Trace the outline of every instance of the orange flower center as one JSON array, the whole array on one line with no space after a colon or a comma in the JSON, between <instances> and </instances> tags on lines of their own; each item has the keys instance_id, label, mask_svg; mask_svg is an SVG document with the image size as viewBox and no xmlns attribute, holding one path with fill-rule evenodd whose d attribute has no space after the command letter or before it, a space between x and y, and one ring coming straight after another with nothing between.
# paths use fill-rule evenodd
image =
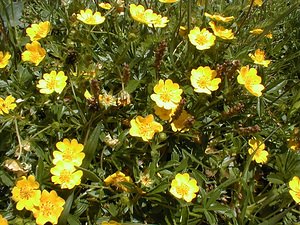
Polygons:
<instances>
[{"instance_id":1,"label":"orange flower center","mask_svg":"<svg viewBox=\"0 0 300 225\"><path fill-rule=\"evenodd\" d=\"M176 192L182 196L184 196L188 194L189 190L189 189L188 185L184 184L182 184L176 187Z\"/></svg>"},{"instance_id":2,"label":"orange flower center","mask_svg":"<svg viewBox=\"0 0 300 225\"><path fill-rule=\"evenodd\" d=\"M171 97L169 93L166 89L167 88L163 88L162 93L161 91L160 97L163 102L170 102L171 101Z\"/></svg>"},{"instance_id":3,"label":"orange flower center","mask_svg":"<svg viewBox=\"0 0 300 225\"><path fill-rule=\"evenodd\" d=\"M48 216L52 215L54 208L54 204L50 201L44 201L46 202L42 202L40 208L40 210L44 216Z\"/></svg>"},{"instance_id":4,"label":"orange flower center","mask_svg":"<svg viewBox=\"0 0 300 225\"><path fill-rule=\"evenodd\" d=\"M205 45L207 41L206 37L203 35L198 35L196 39L196 42L200 45Z\"/></svg>"},{"instance_id":5,"label":"orange flower center","mask_svg":"<svg viewBox=\"0 0 300 225\"><path fill-rule=\"evenodd\" d=\"M51 80L47 83L47 88L51 90L54 90L56 85L56 80L53 79Z\"/></svg>"},{"instance_id":6,"label":"orange flower center","mask_svg":"<svg viewBox=\"0 0 300 225\"><path fill-rule=\"evenodd\" d=\"M64 170L63 170L60 175L60 179L63 183L67 183L70 182L71 175L70 171Z\"/></svg>"},{"instance_id":7,"label":"orange flower center","mask_svg":"<svg viewBox=\"0 0 300 225\"><path fill-rule=\"evenodd\" d=\"M21 199L30 199L34 190L31 188L27 187L24 187L20 188L20 195Z\"/></svg>"}]
</instances>

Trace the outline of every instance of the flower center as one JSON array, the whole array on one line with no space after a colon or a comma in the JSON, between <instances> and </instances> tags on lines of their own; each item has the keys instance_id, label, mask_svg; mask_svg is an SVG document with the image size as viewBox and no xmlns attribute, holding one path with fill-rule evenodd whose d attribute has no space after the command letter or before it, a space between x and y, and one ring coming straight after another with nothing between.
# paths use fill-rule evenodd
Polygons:
<instances>
[{"instance_id":1,"label":"flower center","mask_svg":"<svg viewBox=\"0 0 300 225\"><path fill-rule=\"evenodd\" d=\"M188 194L189 190L189 189L188 185L184 184L182 184L176 187L176 192L182 196L184 196Z\"/></svg>"},{"instance_id":2,"label":"flower center","mask_svg":"<svg viewBox=\"0 0 300 225\"><path fill-rule=\"evenodd\" d=\"M196 42L200 45L204 45L207 41L206 37L203 35L198 35L196 39Z\"/></svg>"},{"instance_id":3,"label":"flower center","mask_svg":"<svg viewBox=\"0 0 300 225\"><path fill-rule=\"evenodd\" d=\"M70 180L71 175L70 171L64 170L63 170L60 175L60 179L63 183L67 183L71 181Z\"/></svg>"},{"instance_id":4,"label":"flower center","mask_svg":"<svg viewBox=\"0 0 300 225\"><path fill-rule=\"evenodd\" d=\"M160 96L161 100L164 102L170 102L171 101L171 97L169 92L164 88Z\"/></svg>"},{"instance_id":5,"label":"flower center","mask_svg":"<svg viewBox=\"0 0 300 225\"><path fill-rule=\"evenodd\" d=\"M22 199L30 199L32 195L33 191L31 188L26 187L22 187L20 190L20 195Z\"/></svg>"},{"instance_id":6,"label":"flower center","mask_svg":"<svg viewBox=\"0 0 300 225\"><path fill-rule=\"evenodd\" d=\"M54 90L56 85L56 81L53 79L51 80L47 83L47 88L51 90Z\"/></svg>"},{"instance_id":7,"label":"flower center","mask_svg":"<svg viewBox=\"0 0 300 225\"><path fill-rule=\"evenodd\" d=\"M46 201L42 203L40 207L41 209L42 214L45 216L50 216L52 214L54 206L52 202L48 201Z\"/></svg>"}]
</instances>

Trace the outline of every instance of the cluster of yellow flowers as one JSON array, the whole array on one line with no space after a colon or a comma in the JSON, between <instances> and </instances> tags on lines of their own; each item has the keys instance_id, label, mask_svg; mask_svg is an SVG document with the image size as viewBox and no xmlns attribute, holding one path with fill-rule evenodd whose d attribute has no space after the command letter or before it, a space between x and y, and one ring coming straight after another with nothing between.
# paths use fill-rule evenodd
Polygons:
<instances>
[{"instance_id":1,"label":"cluster of yellow flowers","mask_svg":"<svg viewBox=\"0 0 300 225\"><path fill-rule=\"evenodd\" d=\"M24 208L27 210L32 211L38 225L43 225L49 222L53 224L57 224L65 203L64 199L63 199L57 195L56 191L53 190L49 192L46 190L41 191L39 188L40 186L33 175L27 176L29 177L22 176L17 182L15 186L12 190L12 199L17 202L16 206L17 210L23 210Z\"/></svg>"},{"instance_id":2,"label":"cluster of yellow flowers","mask_svg":"<svg viewBox=\"0 0 300 225\"><path fill-rule=\"evenodd\" d=\"M56 144L56 146L59 151L54 151L53 154L54 158L53 161L54 167L50 171L52 175L51 179L54 184L60 184L62 189L73 189L75 186L80 184L83 173L82 171L77 169L77 167L81 166L83 160L86 154L82 153L84 146L75 139L70 140L68 139L63 139L63 141Z\"/></svg>"}]
</instances>

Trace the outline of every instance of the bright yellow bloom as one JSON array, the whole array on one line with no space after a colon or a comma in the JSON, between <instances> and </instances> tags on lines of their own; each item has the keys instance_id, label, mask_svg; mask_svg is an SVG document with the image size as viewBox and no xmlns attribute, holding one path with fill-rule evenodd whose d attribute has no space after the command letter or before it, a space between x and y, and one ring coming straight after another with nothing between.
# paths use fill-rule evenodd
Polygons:
<instances>
[{"instance_id":1,"label":"bright yellow bloom","mask_svg":"<svg viewBox=\"0 0 300 225\"><path fill-rule=\"evenodd\" d=\"M263 2L263 0L254 0L253 5L256 6L262 6Z\"/></svg>"},{"instance_id":2,"label":"bright yellow bloom","mask_svg":"<svg viewBox=\"0 0 300 225\"><path fill-rule=\"evenodd\" d=\"M190 31L188 35L190 42L194 45L195 45L198 50L203 50L208 49L215 44L215 41L216 37L210 32L205 28L203 28L200 32L200 28L198 27L196 27L191 30Z\"/></svg>"},{"instance_id":3,"label":"bright yellow bloom","mask_svg":"<svg viewBox=\"0 0 300 225\"><path fill-rule=\"evenodd\" d=\"M138 116L130 121L131 127L129 131L129 133L131 136L140 137L144 140L142 141L147 141L151 140L156 132L160 132L163 131L163 128L161 124L155 121L154 120L154 116L151 114L145 117L145 118L141 116Z\"/></svg>"},{"instance_id":4,"label":"bright yellow bloom","mask_svg":"<svg viewBox=\"0 0 300 225\"><path fill-rule=\"evenodd\" d=\"M26 51L25 50L22 54L22 59L23 61L27 61L35 64L35 66L38 66L41 61L43 60L46 55L46 51L45 49L41 47L40 43L37 41L33 41L32 43L28 43L25 45Z\"/></svg>"},{"instance_id":5,"label":"bright yellow bloom","mask_svg":"<svg viewBox=\"0 0 300 225\"><path fill-rule=\"evenodd\" d=\"M53 176L51 177L51 181L55 184L60 184L62 189L73 189L75 186L80 184L81 182L81 178L83 174L84 173L80 170L75 171L77 170L76 169L72 163L62 161L58 161L55 167L52 167L50 171Z\"/></svg>"},{"instance_id":6,"label":"bright yellow bloom","mask_svg":"<svg viewBox=\"0 0 300 225\"><path fill-rule=\"evenodd\" d=\"M98 4L99 6L100 7L106 10L110 10L112 7L110 3L106 3L102 2Z\"/></svg>"},{"instance_id":7,"label":"bright yellow bloom","mask_svg":"<svg viewBox=\"0 0 300 225\"><path fill-rule=\"evenodd\" d=\"M84 94L84 96L87 100L91 100L93 97L89 91L87 89Z\"/></svg>"},{"instance_id":8,"label":"bright yellow bloom","mask_svg":"<svg viewBox=\"0 0 300 225\"><path fill-rule=\"evenodd\" d=\"M295 175L289 183L289 186L291 190L289 190L289 192L296 203L299 204L300 202L300 181L299 177L296 176Z\"/></svg>"},{"instance_id":9,"label":"bright yellow bloom","mask_svg":"<svg viewBox=\"0 0 300 225\"><path fill-rule=\"evenodd\" d=\"M12 96L10 95L8 96L4 99L3 100L0 96L0 115L7 114L9 113L9 110L13 110L16 106L15 102L15 98Z\"/></svg>"},{"instance_id":10,"label":"bright yellow bloom","mask_svg":"<svg viewBox=\"0 0 300 225\"><path fill-rule=\"evenodd\" d=\"M158 83L158 84L155 85L154 89L154 93L156 93L150 96L152 100L156 102L157 106L162 107L166 109L171 109L176 108L181 99L181 95L183 91L184 90L180 89L178 84L173 82L172 80L168 79L164 81L160 79Z\"/></svg>"},{"instance_id":11,"label":"bright yellow bloom","mask_svg":"<svg viewBox=\"0 0 300 225\"><path fill-rule=\"evenodd\" d=\"M267 156L270 154L265 150L265 145L262 141L255 139L250 139L248 142L248 143L250 146L249 150L248 148L248 152L251 156L253 153L253 157L252 160L254 160L258 163L266 163L267 161Z\"/></svg>"},{"instance_id":12,"label":"bright yellow bloom","mask_svg":"<svg viewBox=\"0 0 300 225\"><path fill-rule=\"evenodd\" d=\"M0 225L8 225L8 221L1 215L0 216Z\"/></svg>"},{"instance_id":13,"label":"bright yellow bloom","mask_svg":"<svg viewBox=\"0 0 300 225\"><path fill-rule=\"evenodd\" d=\"M81 21L86 24L91 25L97 25L103 23L105 21L105 17L100 14L102 13L98 12L95 12L94 15L91 9L87 9L85 10L80 10L80 14L77 14L77 19Z\"/></svg>"},{"instance_id":14,"label":"bright yellow bloom","mask_svg":"<svg viewBox=\"0 0 300 225\"><path fill-rule=\"evenodd\" d=\"M174 3L180 0L159 0L159 2L166 3Z\"/></svg>"},{"instance_id":15,"label":"bright yellow bloom","mask_svg":"<svg viewBox=\"0 0 300 225\"><path fill-rule=\"evenodd\" d=\"M105 221L100 224L102 225L120 225L122 224L115 221L111 220L109 221Z\"/></svg>"},{"instance_id":16,"label":"bright yellow bloom","mask_svg":"<svg viewBox=\"0 0 300 225\"><path fill-rule=\"evenodd\" d=\"M50 22L48 21L44 21L46 22L41 22L38 24L32 24L31 27L27 28L26 31L27 36L29 36L31 41L37 41L41 39L46 37L48 34L50 30Z\"/></svg>"},{"instance_id":17,"label":"bright yellow bloom","mask_svg":"<svg viewBox=\"0 0 300 225\"><path fill-rule=\"evenodd\" d=\"M214 33L214 35L215 35L223 39L229 40L234 38L234 33L233 35L232 29L225 29L224 27L220 26L216 26L214 22L212 21L210 22L209 23L209 24L211 27Z\"/></svg>"},{"instance_id":18,"label":"bright yellow bloom","mask_svg":"<svg viewBox=\"0 0 300 225\"><path fill-rule=\"evenodd\" d=\"M217 74L218 73L214 70L211 70L210 67L207 66L203 67L201 66L196 69L192 69L191 74L192 74L190 78L192 86L194 87L194 91L200 93L212 94L211 93L211 91L214 91L218 89L220 87L218 86L221 81L221 79L219 78L215 78Z\"/></svg>"},{"instance_id":19,"label":"bright yellow bloom","mask_svg":"<svg viewBox=\"0 0 300 225\"><path fill-rule=\"evenodd\" d=\"M234 18L234 16L226 17L224 17L220 15L212 15L208 13L205 12L205 16L210 18L211 19L218 21L225 22L229 22L233 20Z\"/></svg>"},{"instance_id":20,"label":"bright yellow bloom","mask_svg":"<svg viewBox=\"0 0 300 225\"><path fill-rule=\"evenodd\" d=\"M265 87L261 84L261 77L257 75L257 71L255 68L251 68L249 71L249 66L246 66L242 67L237 78L237 80L239 84L243 84L248 91L255 96L259 97L260 96L262 95L262 91L264 88Z\"/></svg>"},{"instance_id":21,"label":"bright yellow bloom","mask_svg":"<svg viewBox=\"0 0 300 225\"><path fill-rule=\"evenodd\" d=\"M263 33L263 29L257 28L252 30L251 29L250 33L255 35L259 35L259 34ZM272 39L273 38L272 33L268 33L270 34L266 34L265 37Z\"/></svg>"},{"instance_id":22,"label":"bright yellow bloom","mask_svg":"<svg viewBox=\"0 0 300 225\"><path fill-rule=\"evenodd\" d=\"M104 181L105 185L107 186L112 185L110 186L114 186L118 189L120 189L124 191L128 191L128 187L127 189L122 183L133 183L131 178L129 177L131 176L125 176L125 174L119 171L118 171L113 174L107 177Z\"/></svg>"},{"instance_id":23,"label":"bright yellow bloom","mask_svg":"<svg viewBox=\"0 0 300 225\"><path fill-rule=\"evenodd\" d=\"M186 127L188 120L193 118L192 115L191 115L185 110L183 110L179 117L180 118L178 118L171 123L171 127L174 132L178 132L176 131L183 132L190 130Z\"/></svg>"},{"instance_id":24,"label":"bright yellow bloom","mask_svg":"<svg viewBox=\"0 0 300 225\"><path fill-rule=\"evenodd\" d=\"M64 140L63 138L63 142L58 142L57 141L56 146L59 151L54 151L53 154L54 158L53 160L53 164L55 165L60 161L72 163L75 166L80 166L82 163L82 161L85 156L86 155L82 152L84 147L82 144L78 143L76 139L72 139L70 142L70 140L65 138Z\"/></svg>"},{"instance_id":25,"label":"bright yellow bloom","mask_svg":"<svg viewBox=\"0 0 300 225\"><path fill-rule=\"evenodd\" d=\"M194 178L190 178L189 174L187 173L183 173L185 174L178 174L174 177L176 178L172 180L171 187L170 191L176 198L183 199L187 202L191 202L196 196L196 194L199 190L199 187L197 186L197 182Z\"/></svg>"},{"instance_id":26,"label":"bright yellow bloom","mask_svg":"<svg viewBox=\"0 0 300 225\"><path fill-rule=\"evenodd\" d=\"M176 107L172 109L166 109L162 107L160 107L156 105L154 106L155 114L162 120L164 120L169 121L176 110Z\"/></svg>"},{"instance_id":27,"label":"bright yellow bloom","mask_svg":"<svg viewBox=\"0 0 300 225\"><path fill-rule=\"evenodd\" d=\"M265 60L265 52L263 50L257 49L254 54L254 56L251 52L249 55L249 57L253 60L255 64L263 65L264 67L268 67L268 66L271 61L269 60Z\"/></svg>"},{"instance_id":28,"label":"bright yellow bloom","mask_svg":"<svg viewBox=\"0 0 300 225\"><path fill-rule=\"evenodd\" d=\"M50 94L54 92L59 93L59 94L62 92L66 85L67 75L66 77L63 71L59 71L58 73L55 71L51 71L49 75L49 73L45 73L43 76L43 79L39 80L38 85L37 83L37 88L40 88L40 93L45 94Z\"/></svg>"},{"instance_id":29,"label":"bright yellow bloom","mask_svg":"<svg viewBox=\"0 0 300 225\"><path fill-rule=\"evenodd\" d=\"M37 189L39 189L39 183L34 179L36 178L32 175L31 175L27 178L24 176L21 177L21 180L18 180L15 187L12 190L12 199L17 202L16 208L19 210L23 210L25 208L28 210L32 210L34 207L39 205L40 201L41 191Z\"/></svg>"},{"instance_id":30,"label":"bright yellow bloom","mask_svg":"<svg viewBox=\"0 0 300 225\"><path fill-rule=\"evenodd\" d=\"M153 12L153 10L149 9L145 10L144 6L140 5L130 4L130 13L132 18L137 21L141 23L143 23L150 27L158 27L162 28L166 26L169 21L167 17L163 17Z\"/></svg>"},{"instance_id":31,"label":"bright yellow bloom","mask_svg":"<svg viewBox=\"0 0 300 225\"><path fill-rule=\"evenodd\" d=\"M53 223L51 224L56 224L58 223L58 219L61 214L62 210L63 212L63 207L65 203L64 199L63 199L57 195L56 191L52 190L50 193L46 190L43 190L42 195L41 193L40 203L38 207L33 209L33 214L36 219L36 223L39 225L43 225L48 222Z\"/></svg>"},{"instance_id":32,"label":"bright yellow bloom","mask_svg":"<svg viewBox=\"0 0 300 225\"><path fill-rule=\"evenodd\" d=\"M10 57L11 59L11 54L8 52L2 53L4 52L0 51L0 68L3 68L7 66L9 62Z\"/></svg>"}]
</instances>

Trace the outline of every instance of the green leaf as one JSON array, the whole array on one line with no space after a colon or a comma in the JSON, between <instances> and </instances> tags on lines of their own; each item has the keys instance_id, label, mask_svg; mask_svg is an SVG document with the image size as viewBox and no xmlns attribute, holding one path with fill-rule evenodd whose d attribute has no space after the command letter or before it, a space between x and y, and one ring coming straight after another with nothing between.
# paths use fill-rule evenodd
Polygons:
<instances>
[{"instance_id":1,"label":"green leaf","mask_svg":"<svg viewBox=\"0 0 300 225\"><path fill-rule=\"evenodd\" d=\"M59 219L59 223L57 223L63 225L67 224L68 217L70 216L70 211L73 204L74 196L74 191L72 191L72 192L68 197L65 203L63 212L62 213Z\"/></svg>"},{"instance_id":2,"label":"green leaf","mask_svg":"<svg viewBox=\"0 0 300 225\"><path fill-rule=\"evenodd\" d=\"M147 195L157 194L158 193L165 192L165 190L171 185L167 182L164 182L160 184L160 185L153 189L148 192Z\"/></svg>"},{"instance_id":3,"label":"green leaf","mask_svg":"<svg viewBox=\"0 0 300 225\"><path fill-rule=\"evenodd\" d=\"M81 223L78 217L75 216L70 214L67 219L68 224L73 225L80 225Z\"/></svg>"},{"instance_id":4,"label":"green leaf","mask_svg":"<svg viewBox=\"0 0 300 225\"><path fill-rule=\"evenodd\" d=\"M126 91L130 94L134 92L139 86L140 85L140 81L136 80L130 80L125 88Z\"/></svg>"}]
</instances>

